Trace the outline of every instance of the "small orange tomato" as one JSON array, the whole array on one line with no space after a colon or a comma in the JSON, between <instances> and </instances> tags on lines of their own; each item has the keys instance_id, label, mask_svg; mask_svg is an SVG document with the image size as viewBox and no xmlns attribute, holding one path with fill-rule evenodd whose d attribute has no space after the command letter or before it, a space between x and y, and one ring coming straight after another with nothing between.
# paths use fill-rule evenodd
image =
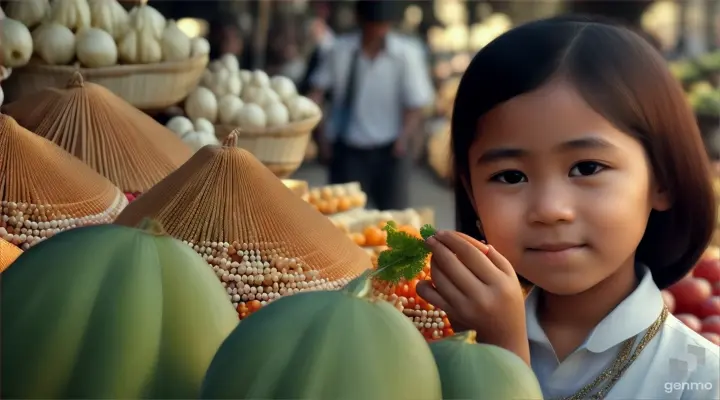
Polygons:
<instances>
[{"instance_id":1,"label":"small orange tomato","mask_svg":"<svg viewBox=\"0 0 720 400\"><path fill-rule=\"evenodd\" d=\"M401 283L397 285L395 292L396 295L403 297L409 297L409 288L407 284Z\"/></svg>"},{"instance_id":2,"label":"small orange tomato","mask_svg":"<svg viewBox=\"0 0 720 400\"><path fill-rule=\"evenodd\" d=\"M415 278L417 279L412 279L408 284L408 295L413 297L417 297L416 288L419 281L419 279Z\"/></svg>"},{"instance_id":3,"label":"small orange tomato","mask_svg":"<svg viewBox=\"0 0 720 400\"><path fill-rule=\"evenodd\" d=\"M248 303L248 308L250 312L254 312L260 309L261 308L261 304L260 301L256 300L253 300Z\"/></svg>"}]
</instances>

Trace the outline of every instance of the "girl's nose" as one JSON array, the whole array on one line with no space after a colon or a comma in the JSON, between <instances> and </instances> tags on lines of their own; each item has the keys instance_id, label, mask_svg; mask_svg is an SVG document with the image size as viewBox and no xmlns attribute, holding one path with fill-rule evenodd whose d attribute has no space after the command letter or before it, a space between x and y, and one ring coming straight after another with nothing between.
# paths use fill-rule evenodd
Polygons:
<instances>
[{"instance_id":1,"label":"girl's nose","mask_svg":"<svg viewBox=\"0 0 720 400\"><path fill-rule=\"evenodd\" d=\"M550 185L544 188L538 188L532 192L529 199L528 210L528 222L535 224L544 224L548 225L560 223L565 223L574 221L576 215L574 203L571 191L567 188L563 188L558 185Z\"/></svg>"}]
</instances>

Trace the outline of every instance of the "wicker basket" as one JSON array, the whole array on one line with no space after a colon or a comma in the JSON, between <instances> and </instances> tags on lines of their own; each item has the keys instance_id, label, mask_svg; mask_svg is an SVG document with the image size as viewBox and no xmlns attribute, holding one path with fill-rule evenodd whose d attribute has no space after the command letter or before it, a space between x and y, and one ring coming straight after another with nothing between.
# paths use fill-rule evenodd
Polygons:
<instances>
[{"instance_id":1,"label":"wicker basket","mask_svg":"<svg viewBox=\"0 0 720 400\"><path fill-rule=\"evenodd\" d=\"M135 65L119 65L101 68L82 68L76 65L55 66L41 64L33 61L25 67L16 69L9 79L2 84L7 96L13 101L19 98L47 87L65 88L74 71L80 71L85 81L91 82L104 86L137 108L144 110L154 110L166 108L182 101L198 85L209 58L205 55L178 62L166 62L157 64Z\"/></svg>"},{"instance_id":2,"label":"wicker basket","mask_svg":"<svg viewBox=\"0 0 720 400\"><path fill-rule=\"evenodd\" d=\"M247 130L227 125L215 125L215 134L221 142L233 131L236 131L238 147L244 148L251 153L274 173L278 178L287 178L297 170L304 160L307 146L313 130L321 120L322 114L305 120L292 123L282 127L257 130Z\"/></svg>"}]
</instances>

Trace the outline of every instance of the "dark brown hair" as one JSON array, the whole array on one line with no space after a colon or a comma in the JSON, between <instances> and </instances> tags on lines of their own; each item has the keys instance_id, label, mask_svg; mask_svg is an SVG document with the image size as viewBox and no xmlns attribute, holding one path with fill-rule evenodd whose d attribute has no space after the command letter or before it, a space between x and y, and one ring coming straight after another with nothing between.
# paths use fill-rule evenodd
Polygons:
<instances>
[{"instance_id":1,"label":"dark brown hair","mask_svg":"<svg viewBox=\"0 0 720 400\"><path fill-rule=\"evenodd\" d=\"M476 225L477 216L460 178L469 174L468 151L478 132L478 119L499 104L519 95L533 91L559 75L576 86L589 105L620 129L638 139L647 151L658 184L670 194L672 207L663 213L652 210L644 236L637 250L636 260L648 266L658 287L665 288L683 277L697 261L710 241L715 223L716 209L709 164L697 124L680 85L671 75L662 56L647 42L628 29L582 16L569 16L537 21L520 26L502 35L485 47L475 56L461 80L455 101L452 119L452 142L456 203L457 230L482 240L482 234Z\"/></svg>"}]
</instances>

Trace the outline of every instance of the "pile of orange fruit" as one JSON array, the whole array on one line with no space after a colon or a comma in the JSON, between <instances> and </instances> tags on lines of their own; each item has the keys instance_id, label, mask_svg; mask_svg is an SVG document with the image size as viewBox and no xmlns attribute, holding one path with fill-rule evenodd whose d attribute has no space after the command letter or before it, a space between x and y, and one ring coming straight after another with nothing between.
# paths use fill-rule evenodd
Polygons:
<instances>
[{"instance_id":1,"label":"pile of orange fruit","mask_svg":"<svg viewBox=\"0 0 720 400\"><path fill-rule=\"evenodd\" d=\"M366 195L363 193L352 193L336 188L334 192L330 186L319 188L315 188L309 191L307 200L312 206L325 215L330 215L341 212L344 212L354 208L363 207L366 202Z\"/></svg>"},{"instance_id":2,"label":"pile of orange fruit","mask_svg":"<svg viewBox=\"0 0 720 400\"><path fill-rule=\"evenodd\" d=\"M348 235L358 246L365 247L382 247L387 246L387 233L382 228L386 225L387 221L382 221L375 225L369 225L364 228L362 232L358 232L348 233ZM398 230L405 232L414 236L420 237L419 230L411 226L405 225L398 227Z\"/></svg>"}]
</instances>

